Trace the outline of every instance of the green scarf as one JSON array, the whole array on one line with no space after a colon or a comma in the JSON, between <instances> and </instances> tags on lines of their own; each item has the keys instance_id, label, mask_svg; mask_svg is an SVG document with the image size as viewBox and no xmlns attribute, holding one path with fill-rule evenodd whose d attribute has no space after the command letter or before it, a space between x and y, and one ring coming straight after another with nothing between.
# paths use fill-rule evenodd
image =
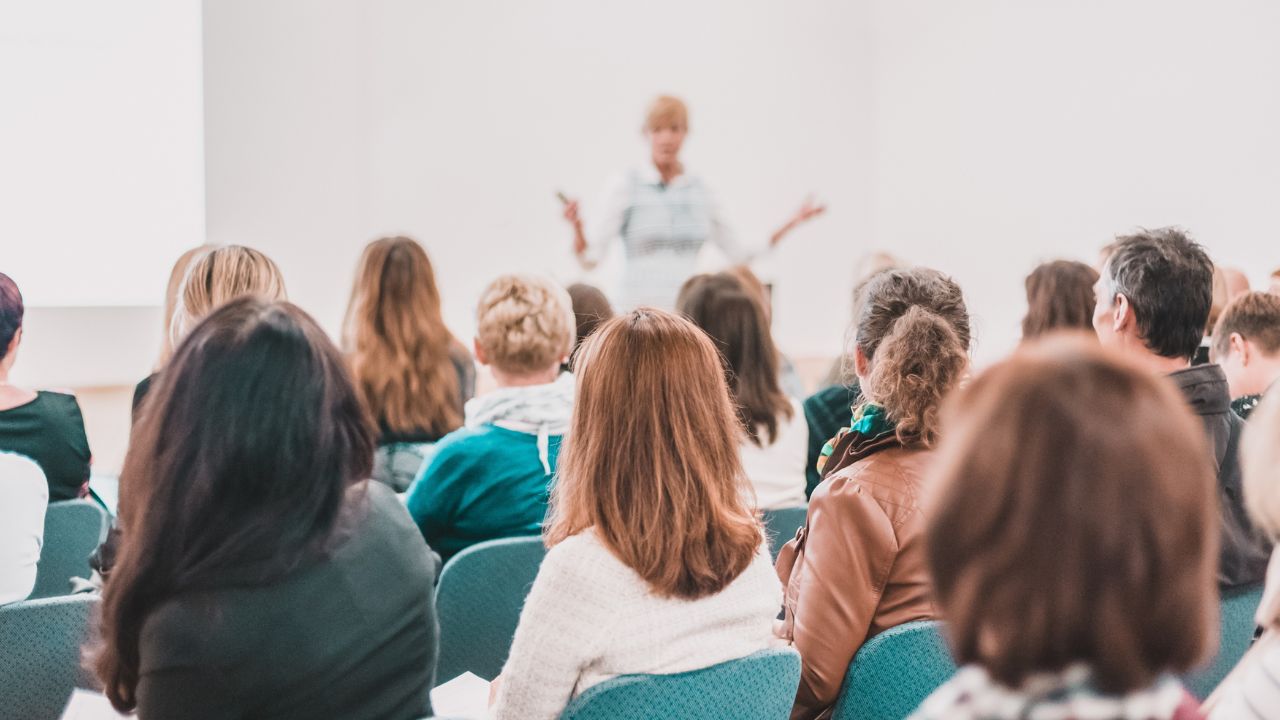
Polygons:
<instances>
[{"instance_id":1,"label":"green scarf","mask_svg":"<svg viewBox=\"0 0 1280 720\"><path fill-rule=\"evenodd\" d=\"M895 423L888 417L884 408L874 403L866 402L854 409L849 427L841 428L839 432L825 443L816 464L820 474L837 445L848 433L855 433L865 438L874 438L885 434L894 432L896 428Z\"/></svg>"}]
</instances>

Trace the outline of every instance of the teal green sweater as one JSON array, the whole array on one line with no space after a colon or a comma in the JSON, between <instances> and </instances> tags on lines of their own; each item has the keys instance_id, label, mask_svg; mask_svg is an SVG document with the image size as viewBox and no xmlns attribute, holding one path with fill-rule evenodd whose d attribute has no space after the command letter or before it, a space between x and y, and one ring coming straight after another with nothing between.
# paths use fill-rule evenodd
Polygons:
<instances>
[{"instance_id":1,"label":"teal green sweater","mask_svg":"<svg viewBox=\"0 0 1280 720\"><path fill-rule=\"evenodd\" d=\"M538 455L537 436L484 424L477 428L463 428L448 435L440 441L408 492L407 507L427 542L445 561L468 546L487 540L540 534L546 512L552 475L546 473ZM549 438L548 460L554 474L562 437L554 435Z\"/></svg>"}]
</instances>

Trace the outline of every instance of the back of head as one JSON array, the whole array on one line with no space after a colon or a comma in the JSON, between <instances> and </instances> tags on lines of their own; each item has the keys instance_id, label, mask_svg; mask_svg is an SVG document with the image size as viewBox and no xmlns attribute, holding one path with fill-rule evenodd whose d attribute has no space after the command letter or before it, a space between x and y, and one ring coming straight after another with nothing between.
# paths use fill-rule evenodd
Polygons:
<instances>
[{"instance_id":1,"label":"back of head","mask_svg":"<svg viewBox=\"0 0 1280 720\"><path fill-rule=\"evenodd\" d=\"M882 407L895 425L899 441L906 445L931 446L937 439L938 409L943 398L960 380L967 369L970 338L969 318L961 290L951 278L935 270L924 268L886 270L872 277L862 291L859 316L855 320L855 344L870 364L870 373L862 392L864 397Z\"/></svg>"},{"instance_id":2,"label":"back of head","mask_svg":"<svg viewBox=\"0 0 1280 720\"><path fill-rule=\"evenodd\" d=\"M528 274L512 274L498 277L483 291L477 310L477 341L485 356L485 360L496 369L512 375L526 375L543 372L562 363L571 352L574 344L576 322L570 297L565 290L549 278Z\"/></svg>"},{"instance_id":3,"label":"back of head","mask_svg":"<svg viewBox=\"0 0 1280 720\"><path fill-rule=\"evenodd\" d=\"M188 590L219 587L231 571L239 584L272 582L323 551L333 536L347 488L370 473L373 449L372 429L338 351L311 317L292 305L245 297L222 306L195 327L179 348L154 389L150 409L134 431L120 480L120 523L124 537L105 593L103 614L106 649L99 661L99 672L116 707L132 707L138 676L138 638L148 613L169 598Z\"/></svg>"},{"instance_id":4,"label":"back of head","mask_svg":"<svg viewBox=\"0 0 1280 720\"><path fill-rule=\"evenodd\" d=\"M429 257L420 244L408 237L385 237L368 244L360 258L344 324L343 341L359 389L375 420L392 432L415 433L426 431L441 437L462 425L461 400L458 377L450 358L450 346L457 343L444 323L435 275Z\"/></svg>"},{"instance_id":5,"label":"back of head","mask_svg":"<svg viewBox=\"0 0 1280 720\"><path fill-rule=\"evenodd\" d=\"M1231 335L1236 334L1256 345L1258 349L1269 356L1280 355L1280 297L1270 293L1253 291L1242 295L1227 305L1217 320L1213 334L1213 352L1215 359L1223 357L1228 353Z\"/></svg>"},{"instance_id":6,"label":"back of head","mask_svg":"<svg viewBox=\"0 0 1280 720\"><path fill-rule=\"evenodd\" d=\"M1032 673L1061 671L1073 663L1086 662L1103 692L1119 694L1145 687L1163 672L1188 670L1211 649L1216 626L1217 495L1201 428L1173 387L1146 371L1110 357L1092 343L1076 338L1060 338L1029 347L980 375L947 406L945 433L928 487L926 550L936 589L959 662L980 664L1000 683L1016 688Z\"/></svg>"},{"instance_id":7,"label":"back of head","mask_svg":"<svg viewBox=\"0 0 1280 720\"><path fill-rule=\"evenodd\" d=\"M614 316L614 311L609 301L603 292L594 286L581 283L574 283L567 288L575 317L576 334L575 349L603 322Z\"/></svg>"},{"instance_id":8,"label":"back of head","mask_svg":"<svg viewBox=\"0 0 1280 720\"><path fill-rule=\"evenodd\" d=\"M157 368L163 367L172 355L174 345L171 330L184 280L192 263L215 247L207 244L188 249L174 262L166 287L163 314L163 335L161 352L156 364Z\"/></svg>"},{"instance_id":9,"label":"back of head","mask_svg":"<svg viewBox=\"0 0 1280 720\"><path fill-rule=\"evenodd\" d=\"M22 295L16 283L6 274L0 272L0 362L6 358L14 338L22 327L25 309Z\"/></svg>"},{"instance_id":10,"label":"back of head","mask_svg":"<svg viewBox=\"0 0 1280 720\"><path fill-rule=\"evenodd\" d=\"M712 340L723 357L728 386L737 406L741 425L752 442L762 445L759 430L763 428L768 445L776 440L780 418L789 418L792 412L791 403L780 388L778 377L778 353L771 337L768 319L758 298L731 273L719 273L714 275L698 275L686 281L677 298L677 310L698 325Z\"/></svg>"},{"instance_id":11,"label":"back of head","mask_svg":"<svg viewBox=\"0 0 1280 720\"><path fill-rule=\"evenodd\" d=\"M229 245L214 248L196 256L187 271L178 294L170 332L172 342L176 345L199 321L227 302L243 296L255 296L269 300L285 300L286 295L283 277L275 263L262 252L243 246Z\"/></svg>"},{"instance_id":12,"label":"back of head","mask_svg":"<svg viewBox=\"0 0 1280 720\"><path fill-rule=\"evenodd\" d=\"M1113 303L1120 294L1127 298L1143 341L1149 350L1161 357L1191 359L1201 343L1213 301L1213 264L1201 246L1190 239L1184 231L1173 226L1151 230L1142 230L1134 234L1118 238L1101 275L1101 295Z\"/></svg>"},{"instance_id":13,"label":"back of head","mask_svg":"<svg viewBox=\"0 0 1280 720\"><path fill-rule=\"evenodd\" d=\"M571 425L561 457L547 525L548 541L553 544L592 527L622 561L637 572L661 596L695 599L719 592L748 567L763 540L758 524L743 497L748 491L739 458L737 437L724 430L736 424L718 353L706 335L688 320L656 309L642 308L604 323L584 345L578 361L577 389Z\"/></svg>"},{"instance_id":14,"label":"back of head","mask_svg":"<svg viewBox=\"0 0 1280 720\"><path fill-rule=\"evenodd\" d=\"M1025 284L1028 309L1022 323L1023 340L1030 339L1055 330L1078 330L1092 332L1092 319L1095 306L1094 286L1098 278L1098 272L1088 265L1074 261L1058 260L1039 265L1026 279Z\"/></svg>"}]
</instances>

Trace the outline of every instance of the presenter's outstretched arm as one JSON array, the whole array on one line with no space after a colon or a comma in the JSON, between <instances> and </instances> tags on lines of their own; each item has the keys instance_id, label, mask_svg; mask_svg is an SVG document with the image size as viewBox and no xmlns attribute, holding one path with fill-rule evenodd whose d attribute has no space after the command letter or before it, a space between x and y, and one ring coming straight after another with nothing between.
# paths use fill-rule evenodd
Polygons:
<instances>
[{"instance_id":1,"label":"presenter's outstretched arm","mask_svg":"<svg viewBox=\"0 0 1280 720\"><path fill-rule=\"evenodd\" d=\"M811 197L806 199L799 209L780 227L775 231L770 240L770 247L777 246L789 232L800 225L823 213L826 209L826 204L816 203Z\"/></svg>"}]
</instances>

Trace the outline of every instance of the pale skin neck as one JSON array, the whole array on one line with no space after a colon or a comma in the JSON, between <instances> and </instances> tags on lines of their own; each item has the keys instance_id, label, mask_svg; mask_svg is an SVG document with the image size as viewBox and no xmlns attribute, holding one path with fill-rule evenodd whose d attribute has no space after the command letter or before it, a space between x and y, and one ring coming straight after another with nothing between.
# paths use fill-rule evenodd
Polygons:
<instances>
[{"instance_id":1,"label":"pale skin neck","mask_svg":"<svg viewBox=\"0 0 1280 720\"><path fill-rule=\"evenodd\" d=\"M652 158L655 168L657 169L664 184L669 183L683 172L683 167L677 158L667 161L660 160L657 156Z\"/></svg>"},{"instance_id":2,"label":"pale skin neck","mask_svg":"<svg viewBox=\"0 0 1280 720\"><path fill-rule=\"evenodd\" d=\"M498 388L525 387L553 383L560 374L560 364L558 363L544 370L532 373L508 373L494 366L490 366L491 373Z\"/></svg>"},{"instance_id":3,"label":"pale skin neck","mask_svg":"<svg viewBox=\"0 0 1280 720\"><path fill-rule=\"evenodd\" d=\"M1256 370L1249 375L1253 382L1240 388L1237 394L1240 396L1261 394L1266 392L1280 381L1280 352L1273 356L1257 356L1254 362L1258 364Z\"/></svg>"},{"instance_id":4,"label":"pale skin neck","mask_svg":"<svg viewBox=\"0 0 1280 720\"><path fill-rule=\"evenodd\" d=\"M1143 344L1136 346L1130 345L1130 356L1139 364L1154 374L1166 375L1189 368L1192 364L1188 358L1172 358L1158 355L1150 350Z\"/></svg>"}]
</instances>

